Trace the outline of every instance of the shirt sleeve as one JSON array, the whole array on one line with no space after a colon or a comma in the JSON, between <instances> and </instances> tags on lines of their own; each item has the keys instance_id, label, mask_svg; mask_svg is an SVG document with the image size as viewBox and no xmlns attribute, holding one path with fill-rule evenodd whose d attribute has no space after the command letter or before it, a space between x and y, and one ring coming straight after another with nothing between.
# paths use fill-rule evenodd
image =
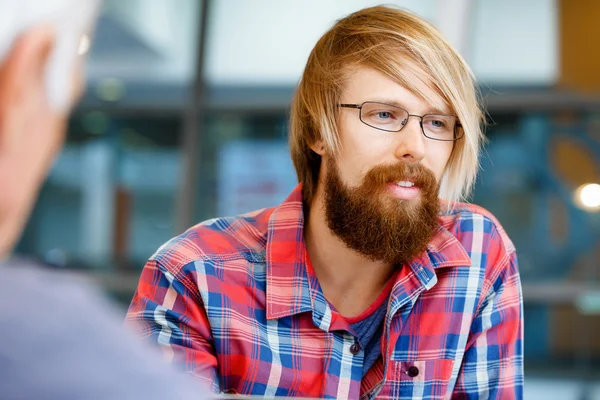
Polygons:
<instances>
[{"instance_id":1,"label":"shirt sleeve","mask_svg":"<svg viewBox=\"0 0 600 400\"><path fill-rule=\"evenodd\" d=\"M523 395L523 307L520 277L518 271L516 253L504 257L504 266L496 273L496 277L488 281L483 291L483 298L473 322L463 361L456 383L452 398L457 399L522 399Z\"/></svg>"},{"instance_id":2,"label":"shirt sleeve","mask_svg":"<svg viewBox=\"0 0 600 400\"><path fill-rule=\"evenodd\" d=\"M138 286L128 310L126 321L136 331L139 336L159 346L166 358L180 369L208 384L216 392L220 391L217 376L217 363L209 321L198 289L191 279L182 272L175 274L163 267L158 260L150 259L142 271Z\"/></svg>"}]
</instances>

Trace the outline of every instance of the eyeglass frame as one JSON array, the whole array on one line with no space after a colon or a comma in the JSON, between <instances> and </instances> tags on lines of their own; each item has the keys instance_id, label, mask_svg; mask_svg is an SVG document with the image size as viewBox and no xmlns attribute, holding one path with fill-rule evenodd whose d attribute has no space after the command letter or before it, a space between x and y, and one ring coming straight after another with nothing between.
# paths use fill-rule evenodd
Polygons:
<instances>
[{"instance_id":1,"label":"eyeglass frame","mask_svg":"<svg viewBox=\"0 0 600 400\"><path fill-rule=\"evenodd\" d=\"M422 133L427 139L445 142L456 142L464 137L464 131L461 129L461 135L457 138L457 129L463 127L457 116L449 114L428 114L420 115L412 114L406 109L391 104L372 101L366 101L360 104L348 104L350 103L337 104L338 107L355 109L359 109L359 118L362 123L374 129L375 129L387 132L401 132L408 123L408 119L411 117L419 118L419 122ZM378 104L392 107L407 112L407 121L399 130L389 130L376 127L365 122L362 118L362 108L366 103L373 104ZM423 119L427 116L433 116L443 116L456 118L456 123L454 127L454 138L449 140L433 138L427 135L423 127Z\"/></svg>"}]
</instances>

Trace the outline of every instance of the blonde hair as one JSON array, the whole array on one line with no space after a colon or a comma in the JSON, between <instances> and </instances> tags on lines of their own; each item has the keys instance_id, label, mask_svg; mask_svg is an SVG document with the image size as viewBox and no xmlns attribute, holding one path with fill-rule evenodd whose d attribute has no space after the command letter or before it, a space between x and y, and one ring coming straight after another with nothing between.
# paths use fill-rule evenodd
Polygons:
<instances>
[{"instance_id":1,"label":"blonde hair","mask_svg":"<svg viewBox=\"0 0 600 400\"><path fill-rule=\"evenodd\" d=\"M419 17L405 11L385 6L378 6L361 10L338 21L317 43L311 53L292 103L290 119L290 151L299 181L303 184L303 197L307 205L311 203L316 191L321 162L321 157L310 148L320 139L330 154L335 154L339 146L339 136L337 128L338 105L347 76L354 68L363 67L374 69L428 101L433 102L425 93L409 82L402 72L407 69L420 77L424 77L423 82L443 99L459 119L465 136L456 141L441 182L440 197L453 201L463 200L468 196L476 179L479 166L479 154L483 138L482 127L484 118L479 103L473 75L466 63L434 27Z\"/></svg>"},{"instance_id":2,"label":"blonde hair","mask_svg":"<svg viewBox=\"0 0 600 400\"><path fill-rule=\"evenodd\" d=\"M72 108L74 98L72 89L74 69L80 62L79 58L82 47L82 42L89 41L102 0L0 0L0 64L6 58L15 40L26 31L36 26L47 25L53 29L55 37L55 41L48 61L45 67L45 79L44 83L50 104L56 111L67 112Z\"/></svg>"}]
</instances>

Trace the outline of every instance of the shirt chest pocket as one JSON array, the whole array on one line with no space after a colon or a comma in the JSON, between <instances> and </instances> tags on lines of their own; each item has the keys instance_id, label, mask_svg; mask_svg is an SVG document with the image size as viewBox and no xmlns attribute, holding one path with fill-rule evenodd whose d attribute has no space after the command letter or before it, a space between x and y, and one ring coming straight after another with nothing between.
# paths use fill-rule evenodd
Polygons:
<instances>
[{"instance_id":1,"label":"shirt chest pocket","mask_svg":"<svg viewBox=\"0 0 600 400\"><path fill-rule=\"evenodd\" d=\"M397 361L390 360L386 385L379 394L378 397L400 399L442 399L447 398L448 387L454 363L454 359L439 359L433 360Z\"/></svg>"}]
</instances>

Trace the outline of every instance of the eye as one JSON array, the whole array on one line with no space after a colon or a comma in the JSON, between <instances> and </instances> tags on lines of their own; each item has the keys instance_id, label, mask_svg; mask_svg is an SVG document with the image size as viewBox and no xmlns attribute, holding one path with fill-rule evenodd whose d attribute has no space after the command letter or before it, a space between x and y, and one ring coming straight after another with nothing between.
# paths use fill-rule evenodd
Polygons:
<instances>
[{"instance_id":1,"label":"eye","mask_svg":"<svg viewBox=\"0 0 600 400\"><path fill-rule=\"evenodd\" d=\"M383 119L389 119L393 117L392 113L388 111L381 111L376 114L378 118Z\"/></svg>"},{"instance_id":2,"label":"eye","mask_svg":"<svg viewBox=\"0 0 600 400\"><path fill-rule=\"evenodd\" d=\"M424 122L425 125L430 129L441 130L445 130L449 127L449 123L444 118L434 117L432 118L427 118Z\"/></svg>"},{"instance_id":3,"label":"eye","mask_svg":"<svg viewBox=\"0 0 600 400\"><path fill-rule=\"evenodd\" d=\"M373 114L377 119L382 120L391 120L396 119L396 116L394 112L389 110L383 110L379 111L375 111Z\"/></svg>"},{"instance_id":4,"label":"eye","mask_svg":"<svg viewBox=\"0 0 600 400\"><path fill-rule=\"evenodd\" d=\"M402 121L406 119L408 113L401 109L383 103L365 102L361 110L361 121L368 125L380 129L390 131L397 131L401 129L402 125Z\"/></svg>"}]
</instances>

